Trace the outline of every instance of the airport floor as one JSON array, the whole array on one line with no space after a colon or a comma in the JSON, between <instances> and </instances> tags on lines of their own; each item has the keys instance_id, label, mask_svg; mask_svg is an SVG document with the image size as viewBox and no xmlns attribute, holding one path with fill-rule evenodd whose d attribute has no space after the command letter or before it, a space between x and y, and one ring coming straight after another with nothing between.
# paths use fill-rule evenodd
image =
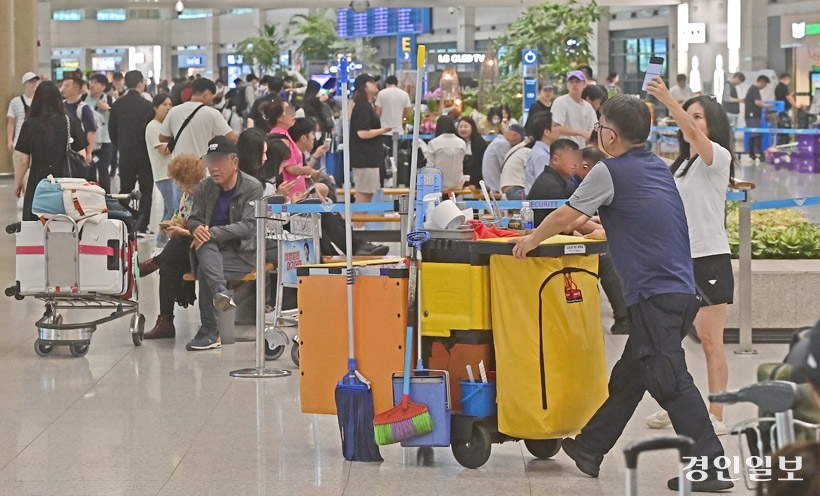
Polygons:
<instances>
[{"instance_id":1,"label":"airport floor","mask_svg":"<svg viewBox=\"0 0 820 496\"><path fill-rule=\"evenodd\" d=\"M37 334L33 324L42 313L42 303L29 298L22 301L0 297L0 313L7 320L0 330L0 495L419 495L619 495L624 493L624 463L621 449L632 440L672 434L672 430L650 431L642 419L659 408L647 394L614 450L606 457L597 480L582 475L563 451L546 462L531 457L520 441L494 445L488 463L475 471L461 467L447 448L435 448L432 458L395 445L381 448L383 463L353 463L344 461L335 416L301 414L298 371L286 356L268 364L294 371L291 377L272 379L238 379L228 376L229 371L254 365L253 343L241 342L210 351L191 353L183 347L196 331L197 309L177 309L177 340L147 341L140 347L133 347L125 319L100 326L85 357L74 359L64 347L45 359L37 356L32 346ZM727 345L731 389L754 382L758 364L782 360L787 345L756 344L757 354L736 355L737 345ZM665 480L676 475L677 463L673 452L648 455L640 463L641 494L669 494ZM812 191L788 189L805 186L807 175L792 178L745 167L743 171L783 187L782 194L809 195ZM157 275L143 278L141 302L148 329L153 325L157 310ZM684 343L690 370L704 393L707 367L699 345L687 337ZM0 235L0 265L5 285L14 283L14 236ZM0 178L0 225L15 220L20 215L12 196L12 181ZM609 368L617 358L627 337L604 333ZM755 415L755 409L747 405L727 406L725 414L729 424ZM722 436L727 455L738 455L737 440ZM606 330L612 322L605 305L601 314ZM731 494L753 494L740 483ZM143 240L140 251L147 256L153 246Z\"/></svg>"}]
</instances>

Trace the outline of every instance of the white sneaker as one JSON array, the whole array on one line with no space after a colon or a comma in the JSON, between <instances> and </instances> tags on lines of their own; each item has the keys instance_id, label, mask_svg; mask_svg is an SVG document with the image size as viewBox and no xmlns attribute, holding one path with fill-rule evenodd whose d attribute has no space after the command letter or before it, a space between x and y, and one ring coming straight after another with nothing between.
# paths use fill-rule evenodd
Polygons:
<instances>
[{"instance_id":1,"label":"white sneaker","mask_svg":"<svg viewBox=\"0 0 820 496\"><path fill-rule=\"evenodd\" d=\"M656 429L660 429L665 428L671 425L671 421L668 414L665 410L660 410L646 418L646 424L649 428Z\"/></svg>"},{"instance_id":2,"label":"white sneaker","mask_svg":"<svg viewBox=\"0 0 820 496\"><path fill-rule=\"evenodd\" d=\"M715 415L710 413L709 416L711 422L716 435L720 436L727 435L728 431L727 425L724 420L717 419Z\"/></svg>"}]
</instances>

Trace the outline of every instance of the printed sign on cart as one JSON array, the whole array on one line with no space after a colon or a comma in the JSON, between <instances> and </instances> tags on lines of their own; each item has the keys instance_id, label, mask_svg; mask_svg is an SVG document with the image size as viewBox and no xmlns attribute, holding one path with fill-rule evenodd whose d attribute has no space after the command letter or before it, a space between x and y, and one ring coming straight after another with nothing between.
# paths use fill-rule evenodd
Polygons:
<instances>
[{"instance_id":1,"label":"printed sign on cart","mask_svg":"<svg viewBox=\"0 0 820 496\"><path fill-rule=\"evenodd\" d=\"M280 272L282 275L283 283L293 285L297 284L297 267L304 264L308 264L313 253L314 246L312 241L282 241L283 254L282 258L284 266Z\"/></svg>"}]
</instances>

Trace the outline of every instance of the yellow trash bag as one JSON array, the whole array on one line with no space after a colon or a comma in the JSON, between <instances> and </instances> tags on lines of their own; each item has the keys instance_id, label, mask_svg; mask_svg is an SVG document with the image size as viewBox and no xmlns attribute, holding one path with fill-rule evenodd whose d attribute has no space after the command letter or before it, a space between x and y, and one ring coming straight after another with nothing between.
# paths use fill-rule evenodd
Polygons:
<instances>
[{"instance_id":1,"label":"yellow trash bag","mask_svg":"<svg viewBox=\"0 0 820 496\"><path fill-rule=\"evenodd\" d=\"M500 432L519 439L552 439L576 435L608 397L605 350L600 315L600 297L597 277L598 255L570 255L554 258L528 258L520 261L510 256L493 255L490 260L492 315L497 378L498 427Z\"/></svg>"}]
</instances>

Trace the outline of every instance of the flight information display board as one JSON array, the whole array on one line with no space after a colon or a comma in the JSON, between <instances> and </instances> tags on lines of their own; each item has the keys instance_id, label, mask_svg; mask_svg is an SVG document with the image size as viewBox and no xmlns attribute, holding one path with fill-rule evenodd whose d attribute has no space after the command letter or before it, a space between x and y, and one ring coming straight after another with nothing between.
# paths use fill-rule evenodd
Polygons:
<instances>
[{"instance_id":1,"label":"flight information display board","mask_svg":"<svg viewBox=\"0 0 820 496\"><path fill-rule=\"evenodd\" d=\"M401 34L422 33L431 32L431 8L375 8L359 14L349 8L337 9L337 32L340 37L345 38L387 36Z\"/></svg>"}]
</instances>

